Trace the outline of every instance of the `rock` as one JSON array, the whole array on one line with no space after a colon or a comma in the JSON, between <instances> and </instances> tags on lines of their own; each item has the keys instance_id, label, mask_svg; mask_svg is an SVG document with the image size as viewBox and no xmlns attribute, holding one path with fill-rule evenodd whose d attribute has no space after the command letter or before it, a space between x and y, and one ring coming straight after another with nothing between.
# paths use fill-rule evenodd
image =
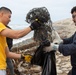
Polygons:
<instances>
[{"instance_id":1,"label":"rock","mask_svg":"<svg viewBox=\"0 0 76 75\"><path fill-rule=\"evenodd\" d=\"M53 25L55 29L59 34L61 37L62 38L70 37L73 33L74 35L75 30L76 32L76 27L72 20L72 19L69 18L64 20L58 21L53 23Z\"/></svg>"}]
</instances>

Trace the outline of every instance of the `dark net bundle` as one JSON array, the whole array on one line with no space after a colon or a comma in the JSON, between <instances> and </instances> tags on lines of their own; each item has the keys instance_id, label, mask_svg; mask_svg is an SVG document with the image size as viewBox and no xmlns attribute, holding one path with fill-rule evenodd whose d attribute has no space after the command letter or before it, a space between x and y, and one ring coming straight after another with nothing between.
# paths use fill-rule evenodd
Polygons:
<instances>
[{"instance_id":1,"label":"dark net bundle","mask_svg":"<svg viewBox=\"0 0 76 75\"><path fill-rule=\"evenodd\" d=\"M26 17L26 22L31 23L35 21L37 18L38 20L41 24L42 24L40 28L39 29L34 31L34 39L37 41L43 42L42 41L47 39L51 40L52 28L52 23L49 12L48 11L46 7L41 7L39 8L34 8L28 12L27 16Z\"/></svg>"},{"instance_id":2,"label":"dark net bundle","mask_svg":"<svg viewBox=\"0 0 76 75\"><path fill-rule=\"evenodd\" d=\"M48 39L49 42L52 42L52 29L53 31L52 23L49 12L48 11L46 7L41 7L39 8L34 8L28 12L27 17L26 15L26 20L28 23L32 23L32 22L36 21L36 18L41 24L41 26L36 30L34 30L34 40L38 42L39 46L35 52L31 60L31 64L33 64L38 65L42 67L42 74L40 75L57 75L56 72L56 66L55 62L56 64L55 60L56 62L55 57L55 51L48 52L44 52L43 48L44 50L44 41L45 43Z\"/></svg>"}]
</instances>

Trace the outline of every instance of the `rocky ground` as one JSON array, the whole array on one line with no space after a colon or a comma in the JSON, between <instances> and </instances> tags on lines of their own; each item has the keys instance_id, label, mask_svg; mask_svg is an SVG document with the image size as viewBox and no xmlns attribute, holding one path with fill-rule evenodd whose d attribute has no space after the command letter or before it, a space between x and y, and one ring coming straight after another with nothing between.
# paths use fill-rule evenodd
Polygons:
<instances>
[{"instance_id":1,"label":"rocky ground","mask_svg":"<svg viewBox=\"0 0 76 75\"><path fill-rule=\"evenodd\" d=\"M57 63L56 61L57 69L57 75L68 75L69 71L71 70L70 57L71 56L64 56L58 52L56 52L56 59Z\"/></svg>"},{"instance_id":2,"label":"rocky ground","mask_svg":"<svg viewBox=\"0 0 76 75\"><path fill-rule=\"evenodd\" d=\"M66 19L64 20L58 21L54 23L53 24L54 27L59 34L61 38L65 38L69 37L75 32L76 28L74 24L71 19ZM56 59L57 71L57 75L68 75L68 73L71 69L70 58L70 56L64 56L57 51L56 54ZM23 45L24 43L25 42L18 44L18 48L19 46L23 46L21 47L19 48L22 49L22 47L26 49L27 46L27 44L25 48ZM38 74L32 74L35 75L40 75ZM15 47L14 50L17 50ZM24 73L23 75L25 75ZM28 42L27 41L27 43L28 43ZM32 43L32 45L33 45L33 44ZM15 44L15 46L16 46L16 45Z\"/></svg>"},{"instance_id":3,"label":"rocky ground","mask_svg":"<svg viewBox=\"0 0 76 75\"><path fill-rule=\"evenodd\" d=\"M65 38L70 37L73 33L74 35L75 30L76 32L76 27L72 20L73 19L64 19L66 20L59 21L54 23L53 26L55 26L55 28L61 37L61 38ZM67 73L71 70L71 67L70 56L64 56L58 52L56 54L57 64L56 62L57 66L57 71L58 75L71 75Z\"/></svg>"}]
</instances>

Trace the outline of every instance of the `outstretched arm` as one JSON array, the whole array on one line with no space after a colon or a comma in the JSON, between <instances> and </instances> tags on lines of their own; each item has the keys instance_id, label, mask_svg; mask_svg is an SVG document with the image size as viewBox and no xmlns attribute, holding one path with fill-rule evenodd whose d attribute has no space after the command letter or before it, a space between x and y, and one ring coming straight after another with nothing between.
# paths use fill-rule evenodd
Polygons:
<instances>
[{"instance_id":1,"label":"outstretched arm","mask_svg":"<svg viewBox=\"0 0 76 75\"><path fill-rule=\"evenodd\" d=\"M60 45L52 43L51 42L50 46L44 48L44 51L47 52L53 51L57 51L57 50L65 56L71 55L75 53L76 53L76 41L73 42L75 43L67 44L58 44Z\"/></svg>"},{"instance_id":2,"label":"outstretched arm","mask_svg":"<svg viewBox=\"0 0 76 75\"><path fill-rule=\"evenodd\" d=\"M41 25L42 24L37 21L34 21L30 26L21 30L14 30L7 28L3 27L5 28L2 30L1 30L0 34L3 36L15 39L17 39L26 35L31 31L34 30L38 29ZM4 26L3 23L2 26ZM1 26L0 25L0 27L1 27Z\"/></svg>"}]
</instances>

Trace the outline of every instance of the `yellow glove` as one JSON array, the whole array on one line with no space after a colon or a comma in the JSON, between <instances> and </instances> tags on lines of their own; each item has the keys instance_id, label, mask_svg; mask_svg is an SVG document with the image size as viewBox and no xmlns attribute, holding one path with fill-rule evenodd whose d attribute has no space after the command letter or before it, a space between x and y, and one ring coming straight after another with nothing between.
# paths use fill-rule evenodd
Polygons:
<instances>
[{"instance_id":1,"label":"yellow glove","mask_svg":"<svg viewBox=\"0 0 76 75\"><path fill-rule=\"evenodd\" d=\"M23 60L25 60L25 62L30 63L32 58L32 55L28 54L24 55L23 53L21 56L22 61Z\"/></svg>"}]
</instances>

